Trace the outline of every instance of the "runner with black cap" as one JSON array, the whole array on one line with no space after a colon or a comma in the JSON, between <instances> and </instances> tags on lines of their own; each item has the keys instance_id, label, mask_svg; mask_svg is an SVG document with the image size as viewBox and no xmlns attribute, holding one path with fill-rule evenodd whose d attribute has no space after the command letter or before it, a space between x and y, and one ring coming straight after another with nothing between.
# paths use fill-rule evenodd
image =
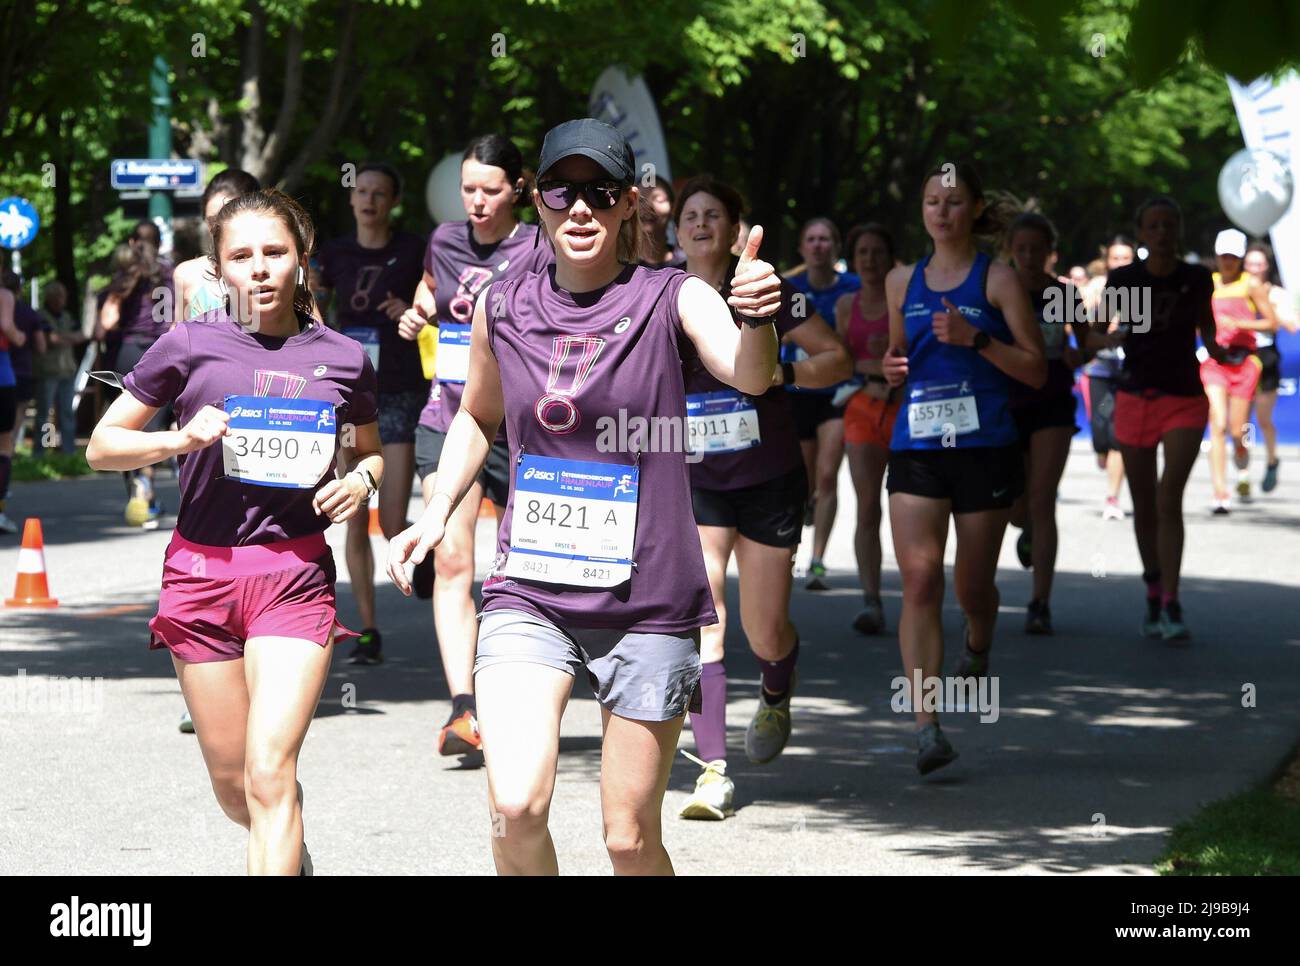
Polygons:
<instances>
[{"instance_id":1,"label":"runner with black cap","mask_svg":"<svg viewBox=\"0 0 1300 966\"><path fill-rule=\"evenodd\" d=\"M585 668L603 712L601 791L606 847L617 873L670 873L673 867L661 840L662 802L682 723L700 680L699 629L717 620L691 510L685 447L687 416L682 364L698 356L713 375L749 395L769 387L776 365L776 338L768 324L779 307L779 278L756 254L763 232L755 227L732 280L731 306L751 324L738 329L726 303L708 283L676 270L637 265L641 236L633 154L620 132L594 119L579 119L552 128L544 140L533 199L557 263L547 271L492 284L476 300L465 394L447 435L435 493L421 520L390 544L389 573L404 592L410 592L405 563L423 559L441 540L449 516L476 479L503 418L511 448L512 480L496 565L484 585L475 684L494 822L493 853L501 873L555 873L558 864L547 824L559 749L560 723L576 672ZM669 445L648 445L645 425L669 426Z\"/></svg>"}]
</instances>

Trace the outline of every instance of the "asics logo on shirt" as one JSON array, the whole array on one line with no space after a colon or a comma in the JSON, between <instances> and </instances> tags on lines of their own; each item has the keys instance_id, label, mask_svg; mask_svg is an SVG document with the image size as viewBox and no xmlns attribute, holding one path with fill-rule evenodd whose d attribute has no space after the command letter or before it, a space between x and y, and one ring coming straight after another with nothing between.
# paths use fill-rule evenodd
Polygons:
<instances>
[{"instance_id":1,"label":"asics logo on shirt","mask_svg":"<svg viewBox=\"0 0 1300 966\"><path fill-rule=\"evenodd\" d=\"M614 331L616 334L620 334L626 331L629 327L632 321L630 317L622 317L614 327Z\"/></svg>"},{"instance_id":2,"label":"asics logo on shirt","mask_svg":"<svg viewBox=\"0 0 1300 966\"><path fill-rule=\"evenodd\" d=\"M546 390L534 405L535 418L542 427L553 434L562 435L575 431L581 422L581 416L577 406L571 397L576 396L587 380L605 344L603 337L589 335L574 336L554 336Z\"/></svg>"}]
</instances>

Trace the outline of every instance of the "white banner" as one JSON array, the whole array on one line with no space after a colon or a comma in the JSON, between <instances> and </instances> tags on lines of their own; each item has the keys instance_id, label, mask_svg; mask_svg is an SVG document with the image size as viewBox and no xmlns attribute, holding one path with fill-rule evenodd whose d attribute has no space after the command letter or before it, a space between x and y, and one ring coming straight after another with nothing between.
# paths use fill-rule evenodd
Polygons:
<instances>
[{"instance_id":1,"label":"white banner","mask_svg":"<svg viewBox=\"0 0 1300 966\"><path fill-rule=\"evenodd\" d=\"M666 143L651 93L641 77L629 78L621 68L615 66L606 69L598 78L589 97L589 110L591 116L616 128L622 133L632 149L637 166L637 182L641 182L645 164L652 164L657 174L671 183L672 179Z\"/></svg>"},{"instance_id":2,"label":"white banner","mask_svg":"<svg viewBox=\"0 0 1300 966\"><path fill-rule=\"evenodd\" d=\"M1244 86L1231 77L1227 78L1246 148L1268 150L1282 157L1291 168L1293 178L1300 187L1300 78L1293 71L1275 81L1268 77L1261 77ZM1270 230L1271 240L1283 286L1293 293L1300 291L1300 207L1294 199L1291 207Z\"/></svg>"}]
</instances>

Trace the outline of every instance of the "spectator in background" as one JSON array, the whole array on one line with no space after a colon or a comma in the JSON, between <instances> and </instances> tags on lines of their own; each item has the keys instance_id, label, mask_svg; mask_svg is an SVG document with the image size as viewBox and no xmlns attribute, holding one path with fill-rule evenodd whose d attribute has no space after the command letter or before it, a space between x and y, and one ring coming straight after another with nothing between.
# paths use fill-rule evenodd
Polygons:
<instances>
[{"instance_id":1,"label":"spectator in background","mask_svg":"<svg viewBox=\"0 0 1300 966\"><path fill-rule=\"evenodd\" d=\"M46 425L58 427L61 453L71 455L76 449L76 414L73 407L77 366L77 353L86 340L82 333L80 324L67 310L67 292L62 283L54 281L45 288L43 313L47 347L45 352L36 356L34 365L36 409L35 430L32 443L33 456L41 457L46 444ZM57 419L48 423L52 407L57 410Z\"/></svg>"},{"instance_id":2,"label":"spectator in background","mask_svg":"<svg viewBox=\"0 0 1300 966\"><path fill-rule=\"evenodd\" d=\"M14 294L13 321L18 330L23 333L25 340L21 345L10 344L9 354L15 381L15 399L16 413L14 431L14 445L18 446L22 442L26 409L34 396L33 358L35 354L43 354L46 348L44 320L40 313L30 307L22 295L21 281L13 272L5 271L3 278L3 286Z\"/></svg>"},{"instance_id":3,"label":"spectator in background","mask_svg":"<svg viewBox=\"0 0 1300 966\"><path fill-rule=\"evenodd\" d=\"M10 348L21 347L26 341L26 336L16 325L14 321L16 299L12 291L0 285L0 535L17 533L17 527L4 512L14 449L12 431L16 422L15 381L10 355Z\"/></svg>"},{"instance_id":4,"label":"spectator in background","mask_svg":"<svg viewBox=\"0 0 1300 966\"><path fill-rule=\"evenodd\" d=\"M1083 292L1088 282L1090 276L1087 267L1080 265L1075 265L1069 270L1068 283L1074 285L1079 292Z\"/></svg>"}]
</instances>

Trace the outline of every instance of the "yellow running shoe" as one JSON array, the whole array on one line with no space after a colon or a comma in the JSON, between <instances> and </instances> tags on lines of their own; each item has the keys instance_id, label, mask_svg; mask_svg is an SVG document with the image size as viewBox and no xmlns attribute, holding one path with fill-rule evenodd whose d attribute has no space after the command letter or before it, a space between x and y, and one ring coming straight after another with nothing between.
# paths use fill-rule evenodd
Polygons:
<instances>
[{"instance_id":1,"label":"yellow running shoe","mask_svg":"<svg viewBox=\"0 0 1300 966\"><path fill-rule=\"evenodd\" d=\"M720 821L733 814L734 781L726 775L726 761L722 759L706 762L683 750L683 755L703 768L697 780L694 792L678 811L679 818L701 820Z\"/></svg>"}]
</instances>

